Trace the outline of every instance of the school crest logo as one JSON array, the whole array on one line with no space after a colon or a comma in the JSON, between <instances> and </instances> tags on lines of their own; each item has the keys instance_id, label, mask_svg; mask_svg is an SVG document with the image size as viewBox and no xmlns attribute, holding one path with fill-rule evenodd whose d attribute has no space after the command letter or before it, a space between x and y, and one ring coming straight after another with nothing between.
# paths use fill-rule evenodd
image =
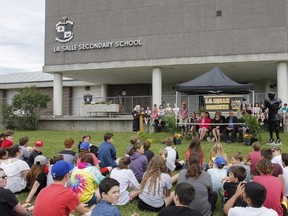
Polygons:
<instances>
[{"instance_id":1,"label":"school crest logo","mask_svg":"<svg viewBox=\"0 0 288 216\"><path fill-rule=\"evenodd\" d=\"M69 21L67 16L63 16L61 21L56 24L56 37L55 41L57 41L63 43L67 42L73 39L74 34L73 33L73 22Z\"/></svg>"}]
</instances>

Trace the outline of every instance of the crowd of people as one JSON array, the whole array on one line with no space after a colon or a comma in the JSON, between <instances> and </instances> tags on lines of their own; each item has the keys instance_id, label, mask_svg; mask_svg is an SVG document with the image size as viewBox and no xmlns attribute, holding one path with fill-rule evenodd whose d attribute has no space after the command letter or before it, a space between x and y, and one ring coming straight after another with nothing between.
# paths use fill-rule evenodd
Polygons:
<instances>
[{"instance_id":1,"label":"crowd of people","mask_svg":"<svg viewBox=\"0 0 288 216\"><path fill-rule=\"evenodd\" d=\"M150 151L150 143L146 140L142 143L136 135L130 137L130 143L126 149L126 155L117 154L113 141L113 133L106 133L103 137L103 142L98 146L90 144L90 135L84 135L78 145L78 153L74 149L74 141L71 137L64 140L64 149L49 159L43 155L42 149L46 145L40 140L35 140L33 148L28 146L29 138L23 137L19 139L19 144L14 144L14 131L6 131L1 141L0 156L0 209L1 215L33 215L37 216L70 215L74 213L96 216L107 215L121 215L118 205L126 205L131 202L137 202L138 211L130 214L135 216L141 215L141 211L159 212L159 215L184 215L209 216L213 214L218 198L224 203L223 212L227 215L287 215L288 177L288 153L283 153L278 145L273 148L261 148L260 142L253 142L251 151L246 157L240 152L234 152L229 160L220 140L216 140L209 154L209 161L204 160L205 153L201 147L201 138L196 137L192 139L185 155L185 160L180 160L179 153L173 146L173 138L168 136L165 140L165 147L158 152ZM25 201L21 204L15 194L24 193L28 194ZM171 188L176 183L175 191Z\"/></svg>"},{"instance_id":2,"label":"crowd of people","mask_svg":"<svg viewBox=\"0 0 288 216\"><path fill-rule=\"evenodd\" d=\"M220 111L213 112L213 118L208 111L199 113L199 117L195 112L189 112L186 101L182 101L180 109L175 102L173 109L168 102L166 106L154 104L152 111L148 105L145 109L140 107L140 105L136 105L132 113L134 118L133 125L133 131L140 131L139 122L139 114L144 114L143 123L146 125L153 125L159 127L163 127L165 124L165 117L175 115L177 120L177 124L181 130L182 136L199 136L201 140L206 139L210 142L220 142L221 138L227 143L232 143L236 141L237 134L239 134L238 142L244 142L243 136L245 133L249 133L249 127L245 124L245 120L241 116L251 115L255 117L261 127L269 129L270 136L269 143L272 144L282 144L279 135L280 128L285 122L285 120L288 115L288 108L286 102L282 108L282 103L280 99L276 99L274 93L269 93L269 99L259 103L257 101L254 106L250 103L244 104L246 103L241 104L240 110L237 110L237 117L235 114L235 110L229 110L229 114L225 118ZM273 136L273 130L276 134L276 140Z\"/></svg>"}]
</instances>

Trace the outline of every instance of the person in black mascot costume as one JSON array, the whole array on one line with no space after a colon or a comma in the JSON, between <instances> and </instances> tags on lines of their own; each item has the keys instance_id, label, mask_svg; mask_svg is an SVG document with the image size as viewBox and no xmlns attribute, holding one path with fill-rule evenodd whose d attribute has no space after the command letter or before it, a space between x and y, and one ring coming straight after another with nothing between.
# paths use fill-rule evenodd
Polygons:
<instances>
[{"instance_id":1,"label":"person in black mascot costume","mask_svg":"<svg viewBox=\"0 0 288 216\"><path fill-rule=\"evenodd\" d=\"M278 145L281 143L279 135L280 126L281 118L279 114L278 115L278 110L282 107L282 103L281 99L277 98L275 98L275 93L273 92L269 92L268 95L268 99L265 100L265 108L268 108L269 110L268 119L269 131L270 135L269 144L274 144L273 133L274 129L276 134L276 139L275 144Z\"/></svg>"}]
</instances>

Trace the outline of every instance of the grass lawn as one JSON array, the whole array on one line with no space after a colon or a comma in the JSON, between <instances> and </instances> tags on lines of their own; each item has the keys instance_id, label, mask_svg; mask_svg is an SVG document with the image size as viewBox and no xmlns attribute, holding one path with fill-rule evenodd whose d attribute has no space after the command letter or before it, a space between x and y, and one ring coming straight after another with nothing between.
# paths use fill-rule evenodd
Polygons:
<instances>
[{"instance_id":1,"label":"grass lawn","mask_svg":"<svg viewBox=\"0 0 288 216\"><path fill-rule=\"evenodd\" d=\"M50 158L64 148L63 142L65 138L72 137L75 141L75 150L78 143L82 138L83 134L90 134L91 138L90 142L98 146L103 140L103 136L106 132L90 132L68 131L15 131L14 140L16 144L20 137L25 136L29 136L29 145L32 146L34 141L39 139L44 142L43 153L46 156ZM124 155L126 147L129 145L129 139L131 135L136 134L133 132L114 132L114 144L116 148L118 158ZM154 139L150 149L156 154L158 154L159 150L166 146L162 144L166 137L172 136L171 134L162 132L163 133L154 133L148 134L148 138ZM229 159L234 152L238 151L242 152L243 156L246 157L247 153L251 151L251 147L245 146L244 144L235 142L237 143L229 144L223 143L225 151ZM126 205L120 207L121 213L123 216L130 215L135 211L141 216L150 215L158 215L148 212L141 212L137 207L137 201L134 200L133 202ZM181 159L185 160L185 153L191 140L183 139L181 145L177 145L177 149L179 153ZM212 147L213 143L209 143L205 141L206 142L202 142L202 148L204 152L205 156L205 161L207 161L209 157L209 153ZM288 152L288 138L286 134L281 133L280 137L283 144L281 147L283 152ZM262 134L262 147L269 147L266 143L270 135L266 132ZM222 212L222 204L218 202L216 211L213 215L224 215ZM22 204L28 195L29 194L22 194L17 196Z\"/></svg>"}]
</instances>

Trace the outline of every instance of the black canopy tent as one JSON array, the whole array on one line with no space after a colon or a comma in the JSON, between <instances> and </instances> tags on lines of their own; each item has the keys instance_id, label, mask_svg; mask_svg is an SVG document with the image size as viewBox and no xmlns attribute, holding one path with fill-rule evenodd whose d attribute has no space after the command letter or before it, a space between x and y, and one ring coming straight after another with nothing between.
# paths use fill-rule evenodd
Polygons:
<instances>
[{"instance_id":1,"label":"black canopy tent","mask_svg":"<svg viewBox=\"0 0 288 216\"><path fill-rule=\"evenodd\" d=\"M223 72L219 67L216 67L211 70L190 81L179 84L176 85L176 91L183 92L189 94L220 94L218 93L225 94L245 94L252 93L254 89L254 84L251 83L247 84L241 84L236 82L231 79L226 75Z\"/></svg>"},{"instance_id":2,"label":"black canopy tent","mask_svg":"<svg viewBox=\"0 0 288 216\"><path fill-rule=\"evenodd\" d=\"M187 94L247 94L252 93L253 107L254 105L254 84L251 83L247 84L242 84L238 83L231 79L226 75L224 73L219 67L216 67L211 70L190 81L179 84L176 85L176 104L178 100L178 92L183 92Z\"/></svg>"}]
</instances>

